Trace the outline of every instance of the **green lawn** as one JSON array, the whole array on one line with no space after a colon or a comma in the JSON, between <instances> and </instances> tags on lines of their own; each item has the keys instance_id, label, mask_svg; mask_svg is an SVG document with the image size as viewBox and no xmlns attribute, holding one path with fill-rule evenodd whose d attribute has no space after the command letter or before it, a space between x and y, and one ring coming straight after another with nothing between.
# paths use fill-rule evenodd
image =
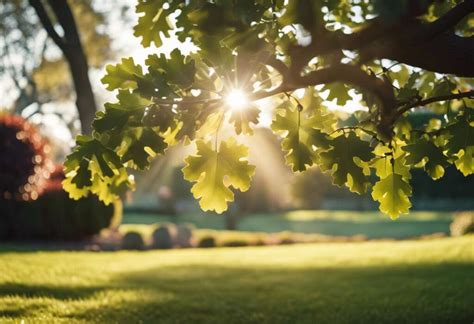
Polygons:
<instances>
[{"instance_id":1,"label":"green lawn","mask_svg":"<svg viewBox=\"0 0 474 324\"><path fill-rule=\"evenodd\" d=\"M472 323L474 316L474 236L417 241L311 244L304 245L132 252L30 252L25 248L13 253L15 246L2 246L0 254L0 322L61 322L182 323L460 323Z\"/></svg>"},{"instance_id":2,"label":"green lawn","mask_svg":"<svg viewBox=\"0 0 474 324\"><path fill-rule=\"evenodd\" d=\"M370 238L390 238L401 239L440 232L449 234L449 228L453 215L448 212L425 212L415 211L401 217L394 222L387 216L375 211L303 211L269 214L255 214L241 219L237 225L239 231L259 231L272 232L289 231L305 233L314 233L343 236L364 235ZM148 224L173 221L183 223L187 222L195 224L196 228L225 229L224 215L209 214L185 214L174 217L125 213L123 224Z\"/></svg>"}]
</instances>

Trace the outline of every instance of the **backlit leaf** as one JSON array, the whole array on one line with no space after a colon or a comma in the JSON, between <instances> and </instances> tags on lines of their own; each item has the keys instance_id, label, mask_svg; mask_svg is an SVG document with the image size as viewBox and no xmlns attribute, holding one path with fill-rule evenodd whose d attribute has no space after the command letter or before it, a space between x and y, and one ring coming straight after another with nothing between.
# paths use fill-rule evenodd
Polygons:
<instances>
[{"instance_id":1,"label":"backlit leaf","mask_svg":"<svg viewBox=\"0 0 474 324\"><path fill-rule=\"evenodd\" d=\"M447 160L447 157L443 154L442 149L438 147L432 142L423 137L417 139L414 143L407 145L402 149L409 154L405 157L407 165L412 167L421 164L429 175L435 180L441 178L444 174L444 170L449 164Z\"/></svg>"},{"instance_id":2,"label":"backlit leaf","mask_svg":"<svg viewBox=\"0 0 474 324\"><path fill-rule=\"evenodd\" d=\"M166 38L170 36L169 32L174 27L168 15L176 10L182 0L175 1L153 0L154 1L146 0L139 0L135 10L139 14L143 14L139 17L137 25L134 28L134 35L138 37L143 37L141 42L144 47L148 47L152 42L159 48L162 44L162 37L159 33L163 33ZM165 2L168 6L164 6Z\"/></svg>"},{"instance_id":3,"label":"backlit leaf","mask_svg":"<svg viewBox=\"0 0 474 324\"><path fill-rule=\"evenodd\" d=\"M258 123L258 118L260 111L257 107L253 106L248 107L244 107L243 109L232 109L229 121L234 124L235 130L238 135L242 133L247 134L251 134L254 132L250 126L251 123L256 124Z\"/></svg>"},{"instance_id":4,"label":"backlit leaf","mask_svg":"<svg viewBox=\"0 0 474 324\"><path fill-rule=\"evenodd\" d=\"M102 83L107 85L107 90L124 89L133 89L137 88L137 79L143 77L143 74L141 66L137 64L135 64L133 58L123 58L120 63L114 65L110 64L106 66L106 71L107 73L101 80Z\"/></svg>"},{"instance_id":5,"label":"backlit leaf","mask_svg":"<svg viewBox=\"0 0 474 324\"><path fill-rule=\"evenodd\" d=\"M200 200L200 206L204 211L211 210L221 213L227 210L227 203L234 200L234 194L230 188L232 187L241 191L245 191L249 189L252 176L256 168L247 162L248 148L235 142L232 138L226 142L221 142L218 152L214 150L210 142L199 141L196 143L197 147L197 155L187 157L185 160L186 165L183 169L184 178L191 182L195 182L191 190L195 198Z\"/></svg>"},{"instance_id":6,"label":"backlit leaf","mask_svg":"<svg viewBox=\"0 0 474 324\"><path fill-rule=\"evenodd\" d=\"M380 210L394 219L398 218L400 214L404 214L408 213L411 206L409 198L412 192L412 189L408 182L400 175L395 173L391 173L386 177L378 181L373 187L372 194L373 199L380 203Z\"/></svg>"},{"instance_id":7,"label":"backlit leaf","mask_svg":"<svg viewBox=\"0 0 474 324\"><path fill-rule=\"evenodd\" d=\"M369 182L366 175L368 172L363 162L369 162L373 157L372 149L368 142L362 140L352 132L346 137L344 134L339 136L330 142L331 148L326 151L320 153L320 160L319 165L322 171L332 170L331 175L333 179L333 183L339 186L346 184L351 191L361 194L366 192Z\"/></svg>"},{"instance_id":8,"label":"backlit leaf","mask_svg":"<svg viewBox=\"0 0 474 324\"><path fill-rule=\"evenodd\" d=\"M317 158L316 147L328 147L328 143L329 139L326 134L320 130L326 128L327 121L332 121L334 117L330 114L323 115L319 113L317 107L309 107L300 112L295 108L289 107L286 109L281 109L276 115L271 126L272 130L280 134L284 137L281 144L283 150L288 153L285 156L287 164L291 166L293 171L304 171L310 166L314 164Z\"/></svg>"}]
</instances>

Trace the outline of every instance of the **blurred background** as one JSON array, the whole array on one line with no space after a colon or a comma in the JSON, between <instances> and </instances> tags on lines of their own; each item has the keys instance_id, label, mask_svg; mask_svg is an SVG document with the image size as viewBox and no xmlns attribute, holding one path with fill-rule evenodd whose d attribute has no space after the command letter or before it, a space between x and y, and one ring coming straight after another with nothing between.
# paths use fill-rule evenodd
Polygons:
<instances>
[{"instance_id":1,"label":"blurred background","mask_svg":"<svg viewBox=\"0 0 474 324\"><path fill-rule=\"evenodd\" d=\"M315 168L301 174L293 174L285 164L279 141L269 128L271 113L267 102L261 102L261 127L255 130L255 136L246 142L250 149L250 160L257 168L252 187L248 192L236 194L236 201L224 215L203 213L190 193L191 185L182 178L183 157L194 149L183 145L170 149L165 156L157 158L148 172L136 175L137 189L112 206L105 206L93 196L76 201L69 199L60 184L64 177L61 164L73 145L76 134L90 132L90 123L96 111L115 96L100 83L107 64L129 55L141 63L149 53L168 53L177 46L187 53L194 49L188 40L181 44L172 34L161 48L142 49L131 28L135 25L134 2L130 0L70 0L65 7L52 1L48 7L21 0L2 0L0 5L0 238L5 241L52 242L94 249L132 249L227 245L234 246L342 240L394 239L455 234L473 230L474 188L474 176L464 177L451 166L441 180L433 181L422 171L413 173L413 212L394 222L379 213L376 205L368 195L362 197L332 185L330 177ZM329 107L337 111L342 123L350 123L351 113L360 108L356 97L341 108L334 102L324 102ZM424 124L434 117L426 112L410 115L415 123ZM67 13L56 16L49 11Z\"/></svg>"}]
</instances>

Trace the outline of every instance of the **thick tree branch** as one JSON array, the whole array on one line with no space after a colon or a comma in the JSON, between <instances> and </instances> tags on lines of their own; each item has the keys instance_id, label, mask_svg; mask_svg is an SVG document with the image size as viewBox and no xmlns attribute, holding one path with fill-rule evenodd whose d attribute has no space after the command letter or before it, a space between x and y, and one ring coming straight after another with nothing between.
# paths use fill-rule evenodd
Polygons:
<instances>
[{"instance_id":1,"label":"thick tree branch","mask_svg":"<svg viewBox=\"0 0 474 324\"><path fill-rule=\"evenodd\" d=\"M381 59L385 58L395 60L402 63L441 73L453 74L465 77L474 77L474 64L472 57L474 50L474 37L460 37L452 32L453 28L465 17L474 12L474 0L466 0L432 23L422 23L414 18L423 12L414 10L405 16L401 17L399 22L390 24L386 23L383 18L379 17L367 22L366 27L351 34L345 34L341 32L327 32L312 42L311 46L305 47L295 46L289 54L298 64L294 66L300 69L313 57L320 55L324 55L345 49L359 52L361 62L366 62L377 58Z\"/></svg>"},{"instance_id":2,"label":"thick tree branch","mask_svg":"<svg viewBox=\"0 0 474 324\"><path fill-rule=\"evenodd\" d=\"M473 58L474 48L474 37L461 37L454 34L442 34L429 41L417 43L394 42L389 44L381 44L372 48L370 53L366 52L365 54L373 58L384 58L394 60L406 64L439 73L454 74L461 77L474 77L474 62Z\"/></svg>"},{"instance_id":3,"label":"thick tree branch","mask_svg":"<svg viewBox=\"0 0 474 324\"><path fill-rule=\"evenodd\" d=\"M416 37L423 39L429 39L437 35L447 31L451 31L461 20L470 14L474 12L474 0L465 0L465 1L457 5L444 15L433 22L425 25L423 25L423 31Z\"/></svg>"},{"instance_id":4,"label":"thick tree branch","mask_svg":"<svg viewBox=\"0 0 474 324\"><path fill-rule=\"evenodd\" d=\"M50 18L43 5L41 0L29 0L30 5L33 7L41 22L48 34L54 42L61 50L65 51L65 43L61 36L57 33Z\"/></svg>"}]
</instances>

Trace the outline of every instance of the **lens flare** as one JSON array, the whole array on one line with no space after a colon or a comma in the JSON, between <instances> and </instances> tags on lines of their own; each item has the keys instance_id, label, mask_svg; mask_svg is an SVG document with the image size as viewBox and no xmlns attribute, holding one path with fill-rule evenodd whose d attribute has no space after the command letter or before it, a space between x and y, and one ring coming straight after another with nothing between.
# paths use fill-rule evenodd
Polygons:
<instances>
[{"instance_id":1,"label":"lens flare","mask_svg":"<svg viewBox=\"0 0 474 324\"><path fill-rule=\"evenodd\" d=\"M242 90L238 89L233 89L226 95L225 100L227 104L231 109L236 110L240 110L244 109L248 106L249 102L249 100L246 94Z\"/></svg>"}]
</instances>

